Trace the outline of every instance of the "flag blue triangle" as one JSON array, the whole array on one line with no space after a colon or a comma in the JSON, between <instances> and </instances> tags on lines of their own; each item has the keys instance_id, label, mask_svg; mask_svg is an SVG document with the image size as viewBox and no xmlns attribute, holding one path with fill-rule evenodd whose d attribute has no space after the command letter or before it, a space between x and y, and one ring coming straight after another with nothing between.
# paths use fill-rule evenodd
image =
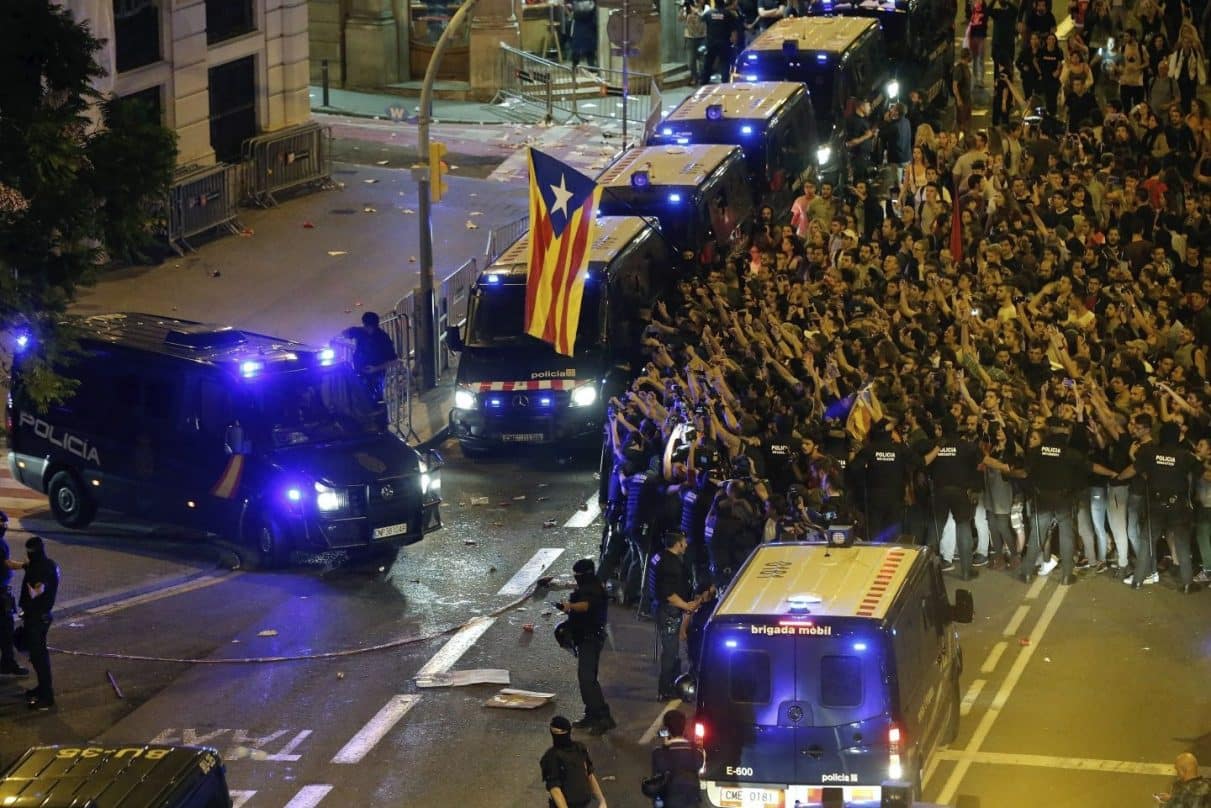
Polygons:
<instances>
[{"instance_id":1,"label":"flag blue triangle","mask_svg":"<svg viewBox=\"0 0 1211 808\"><path fill-rule=\"evenodd\" d=\"M559 239L575 210L581 207L597 186L595 181L560 161L531 148L532 165L534 173L533 182L537 187L550 220L554 236Z\"/></svg>"}]
</instances>

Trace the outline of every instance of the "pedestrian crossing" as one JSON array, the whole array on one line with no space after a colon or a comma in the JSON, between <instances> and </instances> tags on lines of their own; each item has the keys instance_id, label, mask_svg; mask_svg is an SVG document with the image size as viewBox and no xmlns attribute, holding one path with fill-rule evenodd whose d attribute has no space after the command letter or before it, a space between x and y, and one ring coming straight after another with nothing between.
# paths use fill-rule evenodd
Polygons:
<instances>
[{"instance_id":1,"label":"pedestrian crossing","mask_svg":"<svg viewBox=\"0 0 1211 808\"><path fill-rule=\"evenodd\" d=\"M45 495L23 485L13 478L7 462L7 458L0 454L0 511L4 511L13 520L47 510L47 500Z\"/></svg>"}]
</instances>

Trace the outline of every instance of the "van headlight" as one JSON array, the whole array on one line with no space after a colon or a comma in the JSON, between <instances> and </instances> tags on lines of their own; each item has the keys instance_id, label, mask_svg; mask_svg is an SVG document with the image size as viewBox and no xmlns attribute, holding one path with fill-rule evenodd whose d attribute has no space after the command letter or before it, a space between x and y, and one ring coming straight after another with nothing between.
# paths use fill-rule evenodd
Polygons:
<instances>
[{"instance_id":1,"label":"van headlight","mask_svg":"<svg viewBox=\"0 0 1211 808\"><path fill-rule=\"evenodd\" d=\"M456 409L471 410L476 407L476 396L473 392L461 388L456 391L454 399L454 406Z\"/></svg>"},{"instance_id":2,"label":"van headlight","mask_svg":"<svg viewBox=\"0 0 1211 808\"><path fill-rule=\"evenodd\" d=\"M900 85L898 80L890 80L885 87L885 94L888 100L894 100L898 98L900 91Z\"/></svg>"},{"instance_id":3,"label":"van headlight","mask_svg":"<svg viewBox=\"0 0 1211 808\"><path fill-rule=\"evenodd\" d=\"M344 492L338 490L317 482L313 485L316 493L316 507L319 512L328 513L339 511L346 505L346 497Z\"/></svg>"},{"instance_id":4,"label":"van headlight","mask_svg":"<svg viewBox=\"0 0 1211 808\"><path fill-rule=\"evenodd\" d=\"M595 386L590 384L577 387L573 389L570 398L570 407L587 407L593 405L598 400L598 394Z\"/></svg>"},{"instance_id":5,"label":"van headlight","mask_svg":"<svg viewBox=\"0 0 1211 808\"><path fill-rule=\"evenodd\" d=\"M832 154L832 150L830 146L825 145L817 148L816 153L817 164L820 166L824 166L828 164L831 159Z\"/></svg>"}]
</instances>

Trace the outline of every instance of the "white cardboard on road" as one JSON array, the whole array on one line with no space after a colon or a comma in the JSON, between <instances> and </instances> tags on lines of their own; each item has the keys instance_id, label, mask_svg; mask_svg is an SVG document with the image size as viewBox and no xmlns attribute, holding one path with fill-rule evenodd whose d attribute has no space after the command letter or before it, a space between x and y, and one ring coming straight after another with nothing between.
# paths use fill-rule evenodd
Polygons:
<instances>
[{"instance_id":1,"label":"white cardboard on road","mask_svg":"<svg viewBox=\"0 0 1211 808\"><path fill-rule=\"evenodd\" d=\"M510 672L505 669L474 669L470 670L451 671L430 676L416 678L415 682L418 688L457 687L484 684L506 685L510 684Z\"/></svg>"}]
</instances>

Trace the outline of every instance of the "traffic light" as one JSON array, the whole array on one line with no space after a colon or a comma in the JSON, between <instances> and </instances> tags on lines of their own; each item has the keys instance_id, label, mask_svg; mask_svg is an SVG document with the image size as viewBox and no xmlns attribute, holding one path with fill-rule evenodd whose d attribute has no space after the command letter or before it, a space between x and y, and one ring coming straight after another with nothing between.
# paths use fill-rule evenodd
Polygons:
<instances>
[{"instance_id":1,"label":"traffic light","mask_svg":"<svg viewBox=\"0 0 1211 808\"><path fill-rule=\"evenodd\" d=\"M431 141L429 145L429 152L428 157L430 184L430 201L435 203L441 200L448 189L444 179L449 167L443 159L447 152L447 147L442 142Z\"/></svg>"}]
</instances>

